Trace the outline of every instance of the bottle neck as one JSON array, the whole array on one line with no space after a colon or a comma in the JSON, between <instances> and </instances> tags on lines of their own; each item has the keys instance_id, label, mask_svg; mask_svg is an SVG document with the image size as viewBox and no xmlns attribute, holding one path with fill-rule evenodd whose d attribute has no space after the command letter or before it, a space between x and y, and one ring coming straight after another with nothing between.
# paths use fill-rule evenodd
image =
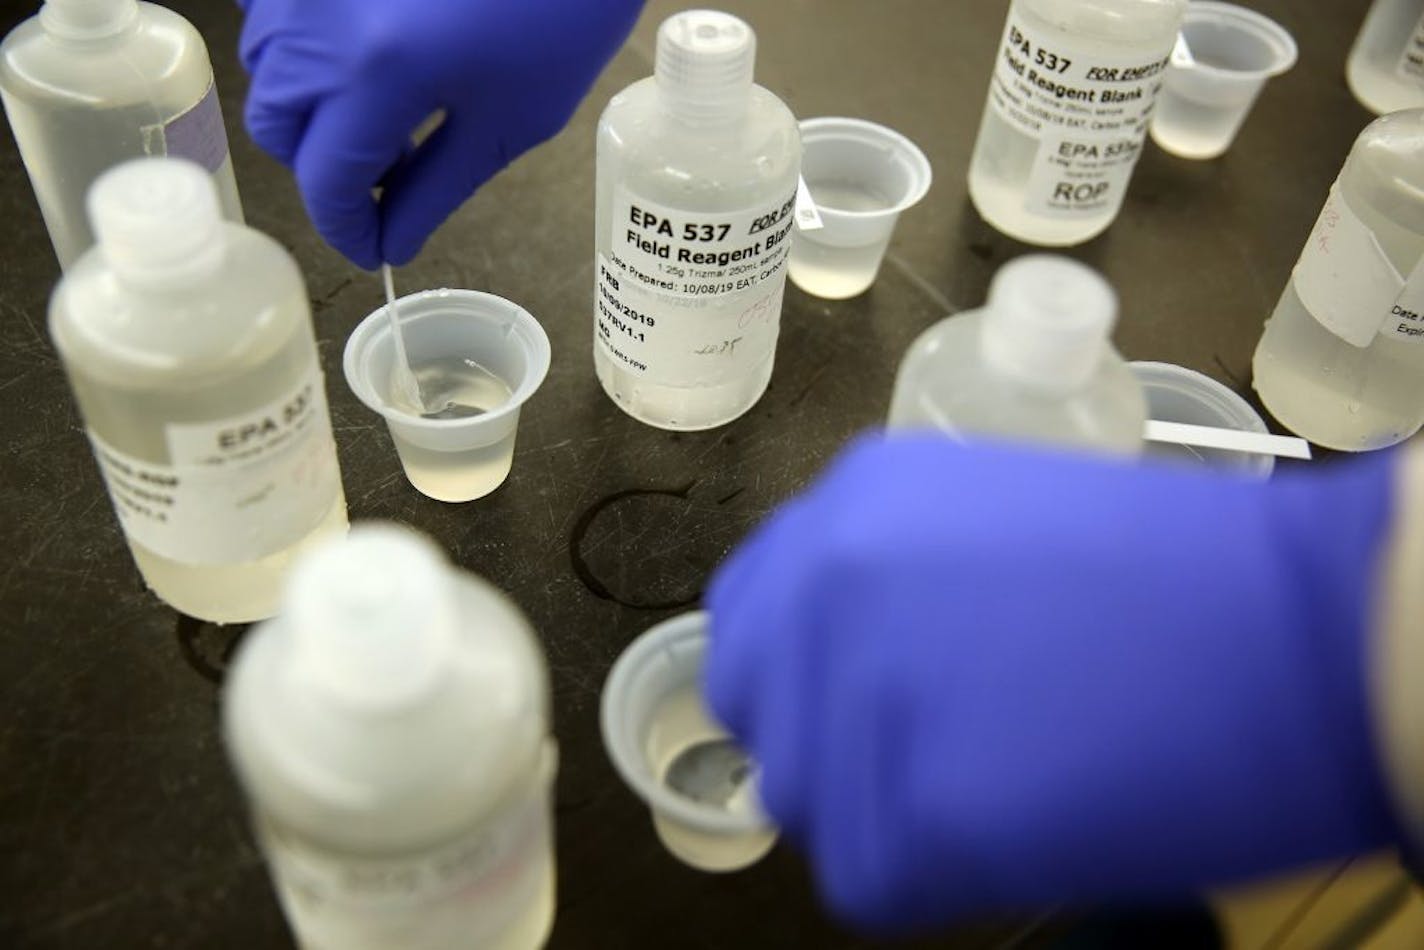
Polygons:
<instances>
[{"instance_id":1,"label":"bottle neck","mask_svg":"<svg viewBox=\"0 0 1424 950\"><path fill-rule=\"evenodd\" d=\"M749 111L750 95L739 100L708 103L690 99L675 90L670 90L661 84L657 84L657 101L660 111L668 118L680 126L695 130L713 130L722 131L743 124Z\"/></svg>"},{"instance_id":2,"label":"bottle neck","mask_svg":"<svg viewBox=\"0 0 1424 950\"><path fill-rule=\"evenodd\" d=\"M46 0L39 14L40 25L52 37L66 42L85 43L107 40L124 33L137 22L139 11L138 0Z\"/></svg>"},{"instance_id":3,"label":"bottle neck","mask_svg":"<svg viewBox=\"0 0 1424 950\"><path fill-rule=\"evenodd\" d=\"M128 254L115 254L101 248L109 268L120 283L137 291L154 294L181 294L203 285L222 270L227 254L226 234L202 245L180 259L166 260L148 260Z\"/></svg>"},{"instance_id":4,"label":"bottle neck","mask_svg":"<svg viewBox=\"0 0 1424 950\"><path fill-rule=\"evenodd\" d=\"M1065 347L1061 341L1009 336L990 319L981 326L980 352L984 365L995 375L1020 387L1047 395L1066 397L1085 388L1093 378L1103 357L1104 345L1099 340Z\"/></svg>"}]
</instances>

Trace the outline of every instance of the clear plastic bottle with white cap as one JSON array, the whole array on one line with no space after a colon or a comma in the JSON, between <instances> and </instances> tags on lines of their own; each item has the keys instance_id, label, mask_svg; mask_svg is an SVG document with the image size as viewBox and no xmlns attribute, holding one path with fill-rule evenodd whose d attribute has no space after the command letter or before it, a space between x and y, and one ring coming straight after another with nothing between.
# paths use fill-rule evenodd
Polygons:
<instances>
[{"instance_id":1,"label":"clear plastic bottle with white cap","mask_svg":"<svg viewBox=\"0 0 1424 950\"><path fill-rule=\"evenodd\" d=\"M1424 0L1375 0L1364 21L1347 62L1347 79L1350 89L1360 103L1380 115L1402 110L1424 107Z\"/></svg>"},{"instance_id":2,"label":"clear plastic bottle with white cap","mask_svg":"<svg viewBox=\"0 0 1424 950\"><path fill-rule=\"evenodd\" d=\"M180 611L212 622L247 622L273 615L291 558L308 542L346 530L346 512L304 281L286 250L264 234L221 219L213 179L199 166L185 160L148 158L126 162L100 176L89 193L89 207L97 243L65 273L50 301L49 326L124 534L143 578L158 596Z\"/></svg>"},{"instance_id":3,"label":"clear plastic bottle with white cap","mask_svg":"<svg viewBox=\"0 0 1424 950\"><path fill-rule=\"evenodd\" d=\"M1187 6L1187 0L1012 0L999 48L969 174L969 193L976 208L989 224L1010 237L1035 245L1055 247L1083 243L1106 230L1118 214L1149 130L1150 120Z\"/></svg>"},{"instance_id":4,"label":"clear plastic bottle with white cap","mask_svg":"<svg viewBox=\"0 0 1424 950\"><path fill-rule=\"evenodd\" d=\"M1253 360L1254 386L1271 415L1295 433L1317 444L1342 451L1376 450L1402 442L1424 427L1424 108L1378 118L1361 133L1348 157L1259 342Z\"/></svg>"},{"instance_id":5,"label":"clear plastic bottle with white cap","mask_svg":"<svg viewBox=\"0 0 1424 950\"><path fill-rule=\"evenodd\" d=\"M1091 268L1066 258L1034 254L1006 264L994 277L987 306L942 320L928 329L912 345L900 365L888 424L892 429L932 428L960 438L984 437L1035 442L1129 456L1141 451L1147 408L1141 386L1109 341L1117 314L1117 297L1108 282Z\"/></svg>"},{"instance_id":6,"label":"clear plastic bottle with white cap","mask_svg":"<svg viewBox=\"0 0 1424 950\"><path fill-rule=\"evenodd\" d=\"M215 178L224 215L237 223L243 219L211 64L201 35L185 18L167 8L138 0L46 0L39 13L17 25L0 43L0 95L62 269L67 268L95 241L85 213L85 194L100 173L124 160L144 156L183 157L203 165Z\"/></svg>"},{"instance_id":7,"label":"clear plastic bottle with white cap","mask_svg":"<svg viewBox=\"0 0 1424 950\"><path fill-rule=\"evenodd\" d=\"M453 568L427 539L394 525L367 524L354 527L347 540L322 546L301 559L291 578L279 617L252 630L230 671L223 704L224 735L289 922L303 947L349 950L530 950L543 945L552 925L555 889L551 802L557 750L550 734L548 678L534 632L517 608L490 584Z\"/></svg>"},{"instance_id":8,"label":"clear plastic bottle with white cap","mask_svg":"<svg viewBox=\"0 0 1424 950\"><path fill-rule=\"evenodd\" d=\"M757 402L769 383L778 335L801 154L797 121L781 100L753 82L756 38L748 24L726 13L696 9L670 17L659 29L654 74L614 96L600 120L597 145L594 330L594 365L603 388L625 412L650 425L673 430L709 429L737 419Z\"/></svg>"}]
</instances>

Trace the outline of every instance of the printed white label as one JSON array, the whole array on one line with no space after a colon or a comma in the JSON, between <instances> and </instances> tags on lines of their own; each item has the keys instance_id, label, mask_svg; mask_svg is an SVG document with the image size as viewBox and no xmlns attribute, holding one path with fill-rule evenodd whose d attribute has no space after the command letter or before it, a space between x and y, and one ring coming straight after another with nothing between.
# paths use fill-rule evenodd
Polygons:
<instances>
[{"instance_id":1,"label":"printed white label","mask_svg":"<svg viewBox=\"0 0 1424 950\"><path fill-rule=\"evenodd\" d=\"M1403 279L1392 265L1373 233L1359 218L1346 201L1337 183L1332 188L1319 218L1294 269L1292 280L1303 305L1323 326L1352 345L1361 348L1367 347L1381 330L1404 285Z\"/></svg>"},{"instance_id":2,"label":"printed white label","mask_svg":"<svg viewBox=\"0 0 1424 950\"><path fill-rule=\"evenodd\" d=\"M170 425L166 429L170 461L163 465L128 456L90 430L89 437L124 532L135 542L164 557L189 564L224 564L260 560L304 538L326 514L339 493L339 476L320 371L314 367L308 377L276 401L253 411L211 423Z\"/></svg>"},{"instance_id":3,"label":"printed white label","mask_svg":"<svg viewBox=\"0 0 1424 950\"><path fill-rule=\"evenodd\" d=\"M794 191L775 203L731 213L684 212L642 199L620 186L614 194L612 253L597 255L596 338L609 356L629 371L691 385L725 374L730 367L758 364L775 348L796 200Z\"/></svg>"},{"instance_id":4,"label":"printed white label","mask_svg":"<svg viewBox=\"0 0 1424 950\"><path fill-rule=\"evenodd\" d=\"M1397 69L1398 74L1407 81L1418 83L1424 83L1424 15L1406 41Z\"/></svg>"},{"instance_id":5,"label":"printed white label","mask_svg":"<svg viewBox=\"0 0 1424 950\"><path fill-rule=\"evenodd\" d=\"M1002 119L1040 142L1026 191L1026 207L1031 213L1056 217L1096 216L1120 203L1144 143L1152 114L1172 52L1171 42L1148 55L1107 55L1086 53L1069 45L1072 40L1052 31L1031 26L1016 6L1011 9L990 89L990 104Z\"/></svg>"},{"instance_id":6,"label":"printed white label","mask_svg":"<svg viewBox=\"0 0 1424 950\"><path fill-rule=\"evenodd\" d=\"M1407 281L1403 290L1393 306L1382 332L1389 337L1416 343L1424 343L1424 257L1421 257Z\"/></svg>"},{"instance_id":7,"label":"printed white label","mask_svg":"<svg viewBox=\"0 0 1424 950\"><path fill-rule=\"evenodd\" d=\"M396 946L387 940L443 933L443 940L419 941L420 945L476 946L506 927L521 912L526 911L550 872L551 846L547 796L542 793L511 806L473 832L432 851L385 859L341 855L313 846L267 822L259 822L258 831L282 899L305 946L363 946Z\"/></svg>"}]
</instances>

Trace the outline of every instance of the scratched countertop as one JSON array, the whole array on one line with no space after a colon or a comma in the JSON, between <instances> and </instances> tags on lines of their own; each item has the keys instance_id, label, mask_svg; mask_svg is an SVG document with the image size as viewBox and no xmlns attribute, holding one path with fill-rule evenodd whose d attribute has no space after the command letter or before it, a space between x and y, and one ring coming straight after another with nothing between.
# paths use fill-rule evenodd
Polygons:
<instances>
[{"instance_id":1,"label":"scratched countertop","mask_svg":"<svg viewBox=\"0 0 1424 950\"><path fill-rule=\"evenodd\" d=\"M235 58L240 13L234 3L174 0L209 40L248 222L289 247L308 280L351 518L400 520L433 536L457 561L511 594L540 632L552 674L560 756L557 815L560 901L551 948L860 948L880 945L837 928L818 908L802 859L786 846L746 873L712 877L682 867L661 849L640 803L621 785L602 751L597 720L599 689L615 657L642 629L695 603L710 571L755 524L809 481L847 439L884 418L898 357L921 330L952 312L981 304L995 268L1026 249L984 225L968 203L964 181L1007 0L723 0L759 30L758 78L799 114L867 117L902 131L925 149L939 176L924 203L903 217L876 287L854 301L822 302L788 286L775 376L766 397L742 419L714 432L672 435L627 418L603 394L592 373L593 131L602 106L617 89L650 73L655 25L680 5L656 0L565 133L505 171L450 220L398 280L405 290L443 286L488 290L523 304L546 326L555 354L547 382L524 411L512 476L491 498L455 507L423 498L405 483L384 425L348 392L339 365L346 334L380 302L380 283L327 249L306 221L290 175L253 146L240 127L246 80ZM12 138L0 137L0 543L0 946L268 948L291 947L223 755L216 720L223 671L246 628L208 625L177 615L146 592L125 548L47 334L46 302L59 272ZM1347 93L1342 68L1367 0L1307 4L1251 0L1297 36L1301 63L1268 87L1231 153L1214 163L1177 161L1149 144L1120 219L1106 235L1070 253L1102 269L1120 291L1124 312L1115 339L1126 358L1170 361L1201 370L1249 396L1250 359L1257 337L1352 141L1371 117ZM1066 917L1029 914L951 929L926 947L1054 946ZM0 0L0 31L17 24L37 3Z\"/></svg>"}]
</instances>

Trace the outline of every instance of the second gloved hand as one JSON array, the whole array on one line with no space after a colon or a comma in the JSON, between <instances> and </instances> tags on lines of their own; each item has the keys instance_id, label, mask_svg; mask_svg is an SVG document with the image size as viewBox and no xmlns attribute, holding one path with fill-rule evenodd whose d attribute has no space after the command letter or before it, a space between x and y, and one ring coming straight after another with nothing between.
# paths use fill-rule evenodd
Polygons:
<instances>
[{"instance_id":1,"label":"second gloved hand","mask_svg":"<svg viewBox=\"0 0 1424 950\"><path fill-rule=\"evenodd\" d=\"M865 440L752 538L715 577L707 602L714 619L706 685L711 708L761 762L764 804L790 840L807 849L826 899L840 913L871 927L897 929L980 912L1066 901L1179 897L1202 885L1377 848L1396 834L1372 741L1365 672L1375 571L1388 531L1394 460L1381 455L1256 483L1196 470L1132 465L990 445L965 446L936 436Z\"/></svg>"},{"instance_id":2,"label":"second gloved hand","mask_svg":"<svg viewBox=\"0 0 1424 950\"><path fill-rule=\"evenodd\" d=\"M323 237L359 265L372 270L385 260L400 265L413 257L436 227L483 183L512 160L560 130L634 24L642 0L242 0L247 12L241 43L242 61L253 77L245 117L256 143L294 170L310 216ZM417 151L409 152L410 135L436 110L445 110L444 124ZM378 184L385 188L379 207L370 195Z\"/></svg>"}]
</instances>

